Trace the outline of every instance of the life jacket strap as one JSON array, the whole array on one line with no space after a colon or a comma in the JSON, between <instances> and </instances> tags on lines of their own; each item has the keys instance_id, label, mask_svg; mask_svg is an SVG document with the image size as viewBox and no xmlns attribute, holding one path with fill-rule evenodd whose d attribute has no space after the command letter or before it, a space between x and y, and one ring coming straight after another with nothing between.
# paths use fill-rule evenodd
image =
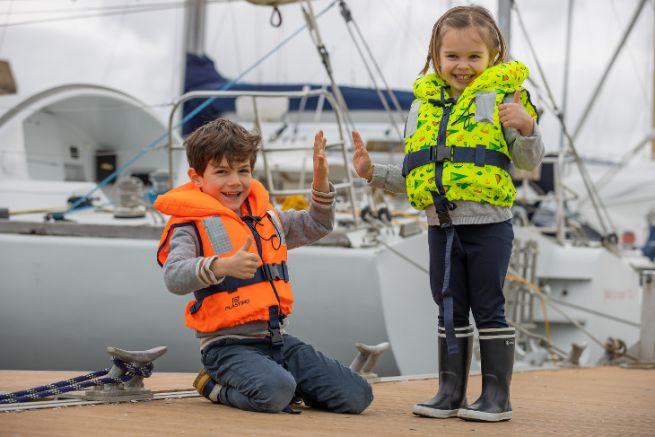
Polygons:
<instances>
[{"instance_id":1,"label":"life jacket strap","mask_svg":"<svg viewBox=\"0 0 655 437\"><path fill-rule=\"evenodd\" d=\"M249 279L242 279L226 276L221 283L193 292L197 302L189 308L192 315L201 308L203 300L207 297L217 293L225 292L230 293L235 292L239 288L261 282L268 281L283 280L288 283L289 279L288 269L286 261L279 264L264 264L258 268L254 276Z\"/></svg>"},{"instance_id":2,"label":"life jacket strap","mask_svg":"<svg viewBox=\"0 0 655 437\"><path fill-rule=\"evenodd\" d=\"M455 163L471 163L481 167L487 165L491 165L502 169L509 173L510 163L510 158L502 152L488 149L482 145L478 145L474 148L470 147L454 147L442 145L436 145L428 148L406 154L403 161L402 174L404 178L415 168L432 163L441 163L448 161Z\"/></svg>"},{"instance_id":3,"label":"life jacket strap","mask_svg":"<svg viewBox=\"0 0 655 437\"><path fill-rule=\"evenodd\" d=\"M272 357L276 363L283 365L282 347L284 342L280 327L280 317L278 313L278 306L271 306L269 309L269 314L268 329L270 334L270 338L272 350Z\"/></svg>"}]
</instances>

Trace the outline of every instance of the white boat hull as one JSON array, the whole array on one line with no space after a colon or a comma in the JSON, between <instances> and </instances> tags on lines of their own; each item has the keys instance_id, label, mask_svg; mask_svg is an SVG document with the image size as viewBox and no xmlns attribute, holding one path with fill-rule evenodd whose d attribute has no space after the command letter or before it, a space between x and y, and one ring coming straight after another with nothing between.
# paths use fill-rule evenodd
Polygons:
<instances>
[{"instance_id":1,"label":"white boat hull","mask_svg":"<svg viewBox=\"0 0 655 437\"><path fill-rule=\"evenodd\" d=\"M110 361L103 348L110 345L128 349L144 349L160 345L169 346L169 352L156 363L158 371L197 371L200 367L198 343L193 334L183 323L183 310L188 298L173 295L166 290L161 270L155 260L157 241L99 238L0 234L0 276L3 284L0 305L0 369L92 370L107 367ZM432 301L427 274L383 246L367 249L310 246L290 251L290 270L296 301L288 332L314 344L317 348L349 365L355 354L354 342L373 344L389 340L392 349L383 354L376 369L381 375L434 373L436 368L436 306ZM425 256L417 262L427 267L427 245L423 234L404 239L395 238L394 249L414 259L418 253Z\"/></svg>"}]
</instances>

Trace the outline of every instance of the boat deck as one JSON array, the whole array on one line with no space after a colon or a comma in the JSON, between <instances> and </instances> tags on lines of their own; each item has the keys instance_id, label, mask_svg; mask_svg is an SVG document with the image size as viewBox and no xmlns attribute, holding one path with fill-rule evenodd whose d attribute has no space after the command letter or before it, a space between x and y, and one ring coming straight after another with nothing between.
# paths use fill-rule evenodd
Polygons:
<instances>
[{"instance_id":1,"label":"boat deck","mask_svg":"<svg viewBox=\"0 0 655 437\"><path fill-rule=\"evenodd\" d=\"M74 406L63 408L0 413L0 435L41 436L102 435L194 435L267 435L276 436L339 435L376 436L471 435L475 433L487 436L528 435L567 435L622 436L655 435L655 370L629 369L614 367L589 368L515 372L512 386L512 400L514 417L510 422L494 423L466 422L456 418L443 420L418 417L411 414L411 407L415 402L431 398L437 385L435 379L415 379L381 382L373 384L375 399L370 408L361 415L342 415L304 408L301 415L249 413L221 405L215 405L200 397L90 406ZM57 381L83 373L77 372L0 371L0 391L15 391ZM179 373L156 373L146 381L146 386L155 391L190 390L194 375ZM467 397L474 400L480 392L480 375L471 375Z\"/></svg>"}]
</instances>

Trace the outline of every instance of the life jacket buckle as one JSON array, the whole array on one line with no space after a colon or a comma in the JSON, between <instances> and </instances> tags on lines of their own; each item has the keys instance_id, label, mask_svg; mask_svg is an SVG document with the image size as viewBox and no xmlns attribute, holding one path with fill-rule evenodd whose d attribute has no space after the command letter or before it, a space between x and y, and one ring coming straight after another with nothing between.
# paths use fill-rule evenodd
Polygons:
<instances>
[{"instance_id":1,"label":"life jacket buckle","mask_svg":"<svg viewBox=\"0 0 655 437\"><path fill-rule=\"evenodd\" d=\"M283 337L281 333L281 331L279 327L275 328L269 327L270 338L272 347L275 349L281 347L284 343Z\"/></svg>"},{"instance_id":2,"label":"life jacket buckle","mask_svg":"<svg viewBox=\"0 0 655 437\"><path fill-rule=\"evenodd\" d=\"M263 264L261 267L265 279L269 281L276 280L288 280L288 278L285 274L285 268L284 264Z\"/></svg>"},{"instance_id":3,"label":"life jacket buckle","mask_svg":"<svg viewBox=\"0 0 655 437\"><path fill-rule=\"evenodd\" d=\"M443 195L433 192L433 199L435 206L436 211L439 221L440 228L446 228L451 226L452 222L449 211L456 209L456 204L450 201Z\"/></svg>"},{"instance_id":4,"label":"life jacket buckle","mask_svg":"<svg viewBox=\"0 0 655 437\"><path fill-rule=\"evenodd\" d=\"M430 162L442 163L446 160L453 161L453 148L448 146L442 145L438 145L430 148Z\"/></svg>"},{"instance_id":5,"label":"life jacket buckle","mask_svg":"<svg viewBox=\"0 0 655 437\"><path fill-rule=\"evenodd\" d=\"M452 221L449 212L446 210L441 211L437 209L437 215L439 220L439 224L440 228L446 228L451 226L452 225Z\"/></svg>"}]
</instances>

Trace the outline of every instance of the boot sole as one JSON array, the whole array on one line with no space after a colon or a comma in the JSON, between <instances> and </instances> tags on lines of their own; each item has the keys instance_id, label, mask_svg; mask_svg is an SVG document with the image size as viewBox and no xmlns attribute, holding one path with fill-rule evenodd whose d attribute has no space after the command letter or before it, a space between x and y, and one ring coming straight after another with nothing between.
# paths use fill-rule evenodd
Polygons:
<instances>
[{"instance_id":1,"label":"boot sole","mask_svg":"<svg viewBox=\"0 0 655 437\"><path fill-rule=\"evenodd\" d=\"M473 410L460 409L456 416L462 419L469 421L492 422L506 421L511 420L512 416L512 411L510 411L499 413L491 413Z\"/></svg>"},{"instance_id":2,"label":"boot sole","mask_svg":"<svg viewBox=\"0 0 655 437\"><path fill-rule=\"evenodd\" d=\"M413 405L412 412L413 414L424 417L437 418L449 418L458 416L458 409L448 410L442 410L420 405Z\"/></svg>"},{"instance_id":3,"label":"boot sole","mask_svg":"<svg viewBox=\"0 0 655 437\"><path fill-rule=\"evenodd\" d=\"M219 384L214 381L204 368L198 373L193 383L193 386L199 394L209 400L213 403L220 403L218 398L221 387ZM205 393L206 387L209 383L213 383L213 387L209 393Z\"/></svg>"},{"instance_id":4,"label":"boot sole","mask_svg":"<svg viewBox=\"0 0 655 437\"><path fill-rule=\"evenodd\" d=\"M205 369L202 369L197 375L192 385L198 392L202 394L202 391L204 387L211 379L211 378L208 374Z\"/></svg>"}]
</instances>

